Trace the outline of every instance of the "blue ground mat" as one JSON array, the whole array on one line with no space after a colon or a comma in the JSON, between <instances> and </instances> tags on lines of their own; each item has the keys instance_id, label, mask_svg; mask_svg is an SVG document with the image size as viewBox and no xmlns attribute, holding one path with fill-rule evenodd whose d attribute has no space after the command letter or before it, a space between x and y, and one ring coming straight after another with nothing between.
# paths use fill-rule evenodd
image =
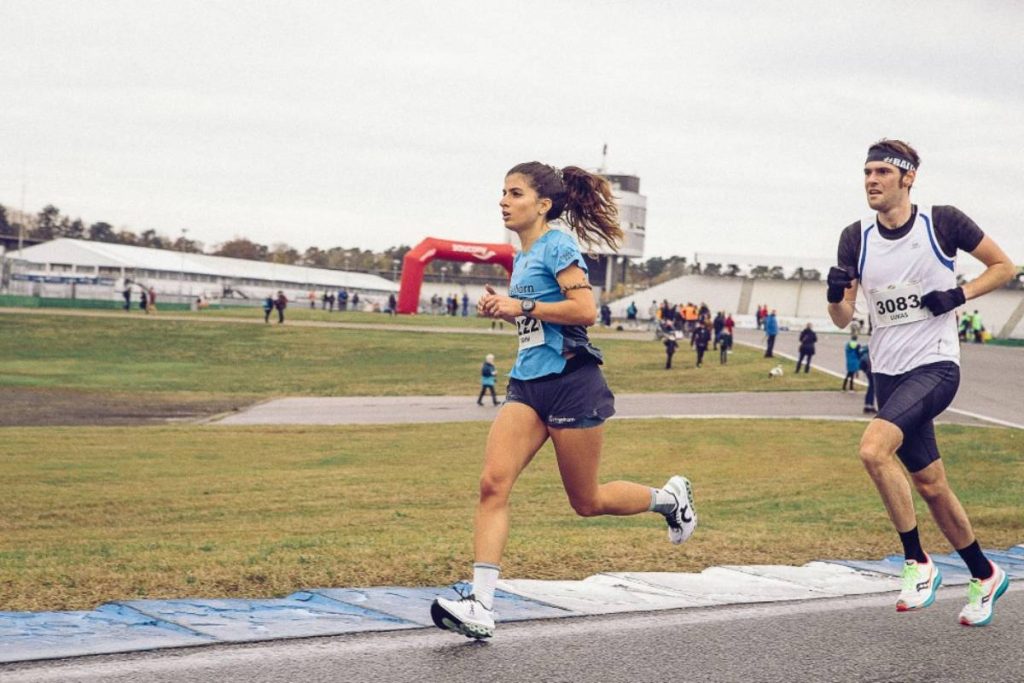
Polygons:
<instances>
[{"instance_id":1,"label":"blue ground mat","mask_svg":"<svg viewBox=\"0 0 1024 683\"><path fill-rule=\"evenodd\" d=\"M0 612L0 662L9 662L155 649L207 644L217 641L213 638L159 620L122 605L106 604L90 612Z\"/></svg>"},{"instance_id":2,"label":"blue ground mat","mask_svg":"<svg viewBox=\"0 0 1024 683\"><path fill-rule=\"evenodd\" d=\"M432 626L429 608L432 601L439 596L458 600L459 595L452 587L422 588L385 587L361 589L312 589L313 592L332 599L384 613L424 626ZM576 613L499 590L495 594L494 606L497 622L504 622L572 616ZM459 589L466 591L468 584L459 584Z\"/></svg>"},{"instance_id":3,"label":"blue ground mat","mask_svg":"<svg viewBox=\"0 0 1024 683\"><path fill-rule=\"evenodd\" d=\"M153 600L127 602L123 604L155 619L193 631L223 642L242 642L283 638L331 635L363 631L392 630L419 626L394 616L330 599L311 592L300 592L283 599Z\"/></svg>"},{"instance_id":4,"label":"blue ground mat","mask_svg":"<svg viewBox=\"0 0 1024 683\"><path fill-rule=\"evenodd\" d=\"M0 612L0 663L224 643L420 628L431 625L429 603L438 596L458 597L455 587L417 588L379 587L371 588L324 588L303 590L281 599L203 599L147 600L107 603L90 612ZM494 597L498 622L578 616L584 613L544 602L545 598L534 599L499 589ZM904 558L894 555L878 560L845 560L828 562L875 574L900 576ZM1024 545L1002 550L984 551L1014 579L1024 579ZM944 585L966 584L970 577L957 553L931 556L943 573ZM645 609L644 603L637 603L636 609ZM595 576L578 583L587 584ZM862 586L852 593L863 593ZM468 585L457 586L464 592Z\"/></svg>"},{"instance_id":5,"label":"blue ground mat","mask_svg":"<svg viewBox=\"0 0 1024 683\"><path fill-rule=\"evenodd\" d=\"M947 554L930 554L931 559L941 571L944 585L965 585L970 581L971 576L959 555L955 552ZM985 555L1002 568L1011 579L1024 579L1024 546L1016 546L1004 551L985 549ZM834 563L865 571L871 571L900 577L904 564L904 557L900 555L891 555L879 560L848 560L830 561Z\"/></svg>"}]
</instances>

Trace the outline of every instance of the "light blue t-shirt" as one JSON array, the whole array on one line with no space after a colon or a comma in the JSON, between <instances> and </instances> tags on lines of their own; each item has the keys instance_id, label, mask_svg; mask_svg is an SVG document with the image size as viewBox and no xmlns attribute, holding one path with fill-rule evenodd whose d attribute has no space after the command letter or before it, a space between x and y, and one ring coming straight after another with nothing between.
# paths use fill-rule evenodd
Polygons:
<instances>
[{"instance_id":1,"label":"light blue t-shirt","mask_svg":"<svg viewBox=\"0 0 1024 683\"><path fill-rule=\"evenodd\" d=\"M574 264L578 266L586 273L588 269L575 239L566 233L552 229L539 238L527 252L520 252L515 256L509 290L509 296L520 299L531 299L541 302L558 302L566 299L556 278L557 274ZM521 348L510 374L514 379L527 380L561 372L566 367L565 352L588 353L600 362L602 357L598 349L590 345L585 326L565 325L540 321L544 334L544 344L528 348Z\"/></svg>"}]
</instances>

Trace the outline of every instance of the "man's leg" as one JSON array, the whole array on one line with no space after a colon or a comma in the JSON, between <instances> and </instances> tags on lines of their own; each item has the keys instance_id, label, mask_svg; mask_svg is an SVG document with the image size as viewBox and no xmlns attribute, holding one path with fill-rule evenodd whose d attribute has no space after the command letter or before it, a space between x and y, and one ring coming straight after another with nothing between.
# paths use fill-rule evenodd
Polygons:
<instances>
[{"instance_id":1,"label":"man's leg","mask_svg":"<svg viewBox=\"0 0 1024 683\"><path fill-rule=\"evenodd\" d=\"M893 524L899 534L905 557L905 564L902 575L902 589L896 604L897 611L901 612L927 607L933 603L936 591L941 583L941 574L921 547L918 532L910 485L896 454L903 442L904 434L898 426L883 419L876 419L871 421L862 438L860 448L860 457L877 488Z\"/></svg>"},{"instance_id":2,"label":"man's leg","mask_svg":"<svg viewBox=\"0 0 1024 683\"><path fill-rule=\"evenodd\" d=\"M954 548L960 549L970 545L975 541L974 533L966 511L949 485L942 460L936 460L923 469L910 474L915 488L928 505L929 509L939 528Z\"/></svg>"},{"instance_id":3,"label":"man's leg","mask_svg":"<svg viewBox=\"0 0 1024 683\"><path fill-rule=\"evenodd\" d=\"M908 532L917 526L910 485L902 467L896 456L896 451L903 442L903 432L894 424L882 419L875 419L870 422L861 439L859 454L867 472L876 486L891 521L899 533Z\"/></svg>"}]
</instances>

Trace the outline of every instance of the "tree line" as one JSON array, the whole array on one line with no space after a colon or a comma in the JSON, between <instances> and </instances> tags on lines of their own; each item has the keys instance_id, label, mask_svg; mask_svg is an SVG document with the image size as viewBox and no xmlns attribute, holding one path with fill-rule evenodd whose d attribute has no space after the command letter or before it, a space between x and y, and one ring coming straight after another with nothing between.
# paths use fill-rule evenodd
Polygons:
<instances>
[{"instance_id":1,"label":"tree line","mask_svg":"<svg viewBox=\"0 0 1024 683\"><path fill-rule=\"evenodd\" d=\"M171 238L152 229L136 232L102 221L90 223L63 214L52 203L33 215L24 215L0 205L0 234L16 235L24 228L24 236L31 240L46 241L59 238L68 238L221 256L251 260L350 271L372 272L391 277L400 272L403 257L412 248L408 245L393 246L381 252L336 246L328 248L313 246L301 251L283 242L268 245L255 242L244 237L237 237L214 246L208 252L202 242L182 236ZM645 262L629 262L627 278L634 286L649 285L693 272L685 257L652 257ZM436 259L426 266L426 273L437 277L449 272L452 278L469 275L498 282L506 276L503 267L493 264L450 264Z\"/></svg>"}]
</instances>

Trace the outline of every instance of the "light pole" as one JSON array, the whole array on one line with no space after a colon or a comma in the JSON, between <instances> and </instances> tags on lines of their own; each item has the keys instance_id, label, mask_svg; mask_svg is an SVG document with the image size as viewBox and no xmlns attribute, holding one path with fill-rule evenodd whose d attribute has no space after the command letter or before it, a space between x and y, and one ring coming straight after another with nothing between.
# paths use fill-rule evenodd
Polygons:
<instances>
[{"instance_id":1,"label":"light pole","mask_svg":"<svg viewBox=\"0 0 1024 683\"><path fill-rule=\"evenodd\" d=\"M181 231L182 235L180 243L180 248L181 254L180 259L179 282L179 292L178 290L179 303L182 303L183 285L183 281L184 277L183 273L185 264L185 251L187 228L182 228Z\"/></svg>"}]
</instances>

